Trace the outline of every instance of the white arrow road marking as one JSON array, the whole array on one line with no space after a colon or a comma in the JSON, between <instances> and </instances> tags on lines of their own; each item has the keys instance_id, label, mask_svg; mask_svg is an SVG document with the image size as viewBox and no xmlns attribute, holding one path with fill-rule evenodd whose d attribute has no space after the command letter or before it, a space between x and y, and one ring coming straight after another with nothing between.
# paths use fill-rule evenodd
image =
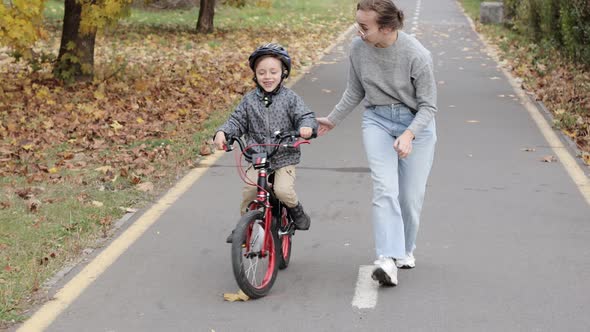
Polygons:
<instances>
[{"instance_id":1,"label":"white arrow road marking","mask_svg":"<svg viewBox=\"0 0 590 332\"><path fill-rule=\"evenodd\" d=\"M378 291L379 285L371 277L372 272L374 267L373 265L364 265L359 267L359 271L355 290L355 294L351 305L360 309L371 309L375 307L377 303L378 295Z\"/></svg>"}]
</instances>

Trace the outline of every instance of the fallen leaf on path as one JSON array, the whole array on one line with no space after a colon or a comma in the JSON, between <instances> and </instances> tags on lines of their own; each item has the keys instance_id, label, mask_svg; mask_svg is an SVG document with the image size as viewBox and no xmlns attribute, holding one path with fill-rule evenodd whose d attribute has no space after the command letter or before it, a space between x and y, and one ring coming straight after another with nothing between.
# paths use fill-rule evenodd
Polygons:
<instances>
[{"instance_id":1,"label":"fallen leaf on path","mask_svg":"<svg viewBox=\"0 0 590 332\"><path fill-rule=\"evenodd\" d=\"M110 226L112 223L112 218L111 216L107 216L107 217L102 218L99 223L102 225Z\"/></svg>"},{"instance_id":2,"label":"fallen leaf on path","mask_svg":"<svg viewBox=\"0 0 590 332\"><path fill-rule=\"evenodd\" d=\"M122 125L117 121L116 120L114 121L110 124L111 128L116 129L114 130L118 130L124 127L122 126L124 125Z\"/></svg>"},{"instance_id":3,"label":"fallen leaf on path","mask_svg":"<svg viewBox=\"0 0 590 332\"><path fill-rule=\"evenodd\" d=\"M534 148L530 148L529 147L521 149L521 151L529 152L533 152L537 150Z\"/></svg>"},{"instance_id":4,"label":"fallen leaf on path","mask_svg":"<svg viewBox=\"0 0 590 332\"><path fill-rule=\"evenodd\" d=\"M141 178L135 174L132 174L131 179L130 178L131 183L135 184L139 184L141 182Z\"/></svg>"},{"instance_id":5,"label":"fallen leaf on path","mask_svg":"<svg viewBox=\"0 0 590 332\"><path fill-rule=\"evenodd\" d=\"M146 183L141 183L136 186L137 190L144 192L151 192L154 190L154 186L152 182L144 182Z\"/></svg>"},{"instance_id":6,"label":"fallen leaf on path","mask_svg":"<svg viewBox=\"0 0 590 332\"><path fill-rule=\"evenodd\" d=\"M248 301L249 299L249 297L241 290L240 290L236 293L225 293L223 294L224 300L231 302L240 301Z\"/></svg>"},{"instance_id":7,"label":"fallen leaf on path","mask_svg":"<svg viewBox=\"0 0 590 332\"><path fill-rule=\"evenodd\" d=\"M134 213L138 211L138 210L134 208L130 208L120 207L119 208L126 213Z\"/></svg>"},{"instance_id":8,"label":"fallen leaf on path","mask_svg":"<svg viewBox=\"0 0 590 332\"><path fill-rule=\"evenodd\" d=\"M41 205L41 201L40 201L37 199L29 199L31 200L27 200L27 207L30 212L37 212L39 209Z\"/></svg>"},{"instance_id":9,"label":"fallen leaf on path","mask_svg":"<svg viewBox=\"0 0 590 332\"><path fill-rule=\"evenodd\" d=\"M33 197L34 195L31 188L23 188L25 189L20 189L15 191L16 194L20 197L24 199L29 199Z\"/></svg>"},{"instance_id":10,"label":"fallen leaf on path","mask_svg":"<svg viewBox=\"0 0 590 332\"><path fill-rule=\"evenodd\" d=\"M36 219L35 223L33 225L34 228L39 228L41 224L42 223L46 221L46 217L44 216L40 216L40 217Z\"/></svg>"},{"instance_id":11,"label":"fallen leaf on path","mask_svg":"<svg viewBox=\"0 0 590 332\"><path fill-rule=\"evenodd\" d=\"M97 171L104 173L102 174L107 174L108 172L112 172L113 170L114 169L110 166L101 166L103 167L99 167L94 170Z\"/></svg>"},{"instance_id":12,"label":"fallen leaf on path","mask_svg":"<svg viewBox=\"0 0 590 332\"><path fill-rule=\"evenodd\" d=\"M201 144L200 151L200 155L205 156L209 155L213 152L212 151L211 147L207 144L206 143L202 145Z\"/></svg>"},{"instance_id":13,"label":"fallen leaf on path","mask_svg":"<svg viewBox=\"0 0 590 332\"><path fill-rule=\"evenodd\" d=\"M549 155L542 157L540 161L544 162L548 162L548 163L552 162L556 162L557 160L558 159L554 156L552 155Z\"/></svg>"},{"instance_id":14,"label":"fallen leaf on path","mask_svg":"<svg viewBox=\"0 0 590 332\"><path fill-rule=\"evenodd\" d=\"M86 193L82 193L78 195L77 194L76 200L77 198L77 201L82 203L88 200L89 199L89 195Z\"/></svg>"}]
</instances>

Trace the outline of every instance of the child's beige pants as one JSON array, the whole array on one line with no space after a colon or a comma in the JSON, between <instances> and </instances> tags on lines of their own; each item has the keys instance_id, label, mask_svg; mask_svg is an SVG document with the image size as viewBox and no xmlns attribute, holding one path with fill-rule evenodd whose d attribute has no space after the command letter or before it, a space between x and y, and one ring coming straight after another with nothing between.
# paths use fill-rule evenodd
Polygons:
<instances>
[{"instance_id":1,"label":"child's beige pants","mask_svg":"<svg viewBox=\"0 0 590 332\"><path fill-rule=\"evenodd\" d=\"M275 170L273 187L276 197L288 207L296 207L299 201L295 189L296 170L294 165L289 165ZM240 209L241 216L245 213L250 202L256 199L258 187L247 185L243 189L243 200ZM251 165L247 170L246 175L249 181L250 182L257 183L258 172Z\"/></svg>"}]
</instances>

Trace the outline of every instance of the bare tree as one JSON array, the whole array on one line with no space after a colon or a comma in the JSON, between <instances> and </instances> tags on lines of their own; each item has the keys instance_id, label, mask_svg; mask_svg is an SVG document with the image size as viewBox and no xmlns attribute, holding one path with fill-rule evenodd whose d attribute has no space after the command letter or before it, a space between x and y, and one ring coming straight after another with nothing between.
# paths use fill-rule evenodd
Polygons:
<instances>
[{"instance_id":1,"label":"bare tree","mask_svg":"<svg viewBox=\"0 0 590 332\"><path fill-rule=\"evenodd\" d=\"M199 15L196 29L198 33L212 33L214 29L214 18L215 4L215 0L200 0L200 4Z\"/></svg>"}]
</instances>

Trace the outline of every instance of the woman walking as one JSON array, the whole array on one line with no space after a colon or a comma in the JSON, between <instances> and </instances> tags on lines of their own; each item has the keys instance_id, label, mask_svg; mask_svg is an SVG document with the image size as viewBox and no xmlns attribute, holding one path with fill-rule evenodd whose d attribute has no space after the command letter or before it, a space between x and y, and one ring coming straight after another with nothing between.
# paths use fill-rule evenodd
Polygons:
<instances>
[{"instance_id":1,"label":"woman walking","mask_svg":"<svg viewBox=\"0 0 590 332\"><path fill-rule=\"evenodd\" d=\"M426 186L433 160L436 140L435 117L436 111L436 89L431 54L413 37L401 31L404 17L403 12L397 8L392 0L362 0L357 4L356 21L359 36L353 39L350 50L350 64L347 87L341 99L327 117L317 119L320 125L319 134L323 135L335 127L363 100L365 109L362 122L363 141L373 181L372 218L377 260L372 277L382 285L397 286L397 268L415 268L414 251Z\"/></svg>"}]
</instances>

